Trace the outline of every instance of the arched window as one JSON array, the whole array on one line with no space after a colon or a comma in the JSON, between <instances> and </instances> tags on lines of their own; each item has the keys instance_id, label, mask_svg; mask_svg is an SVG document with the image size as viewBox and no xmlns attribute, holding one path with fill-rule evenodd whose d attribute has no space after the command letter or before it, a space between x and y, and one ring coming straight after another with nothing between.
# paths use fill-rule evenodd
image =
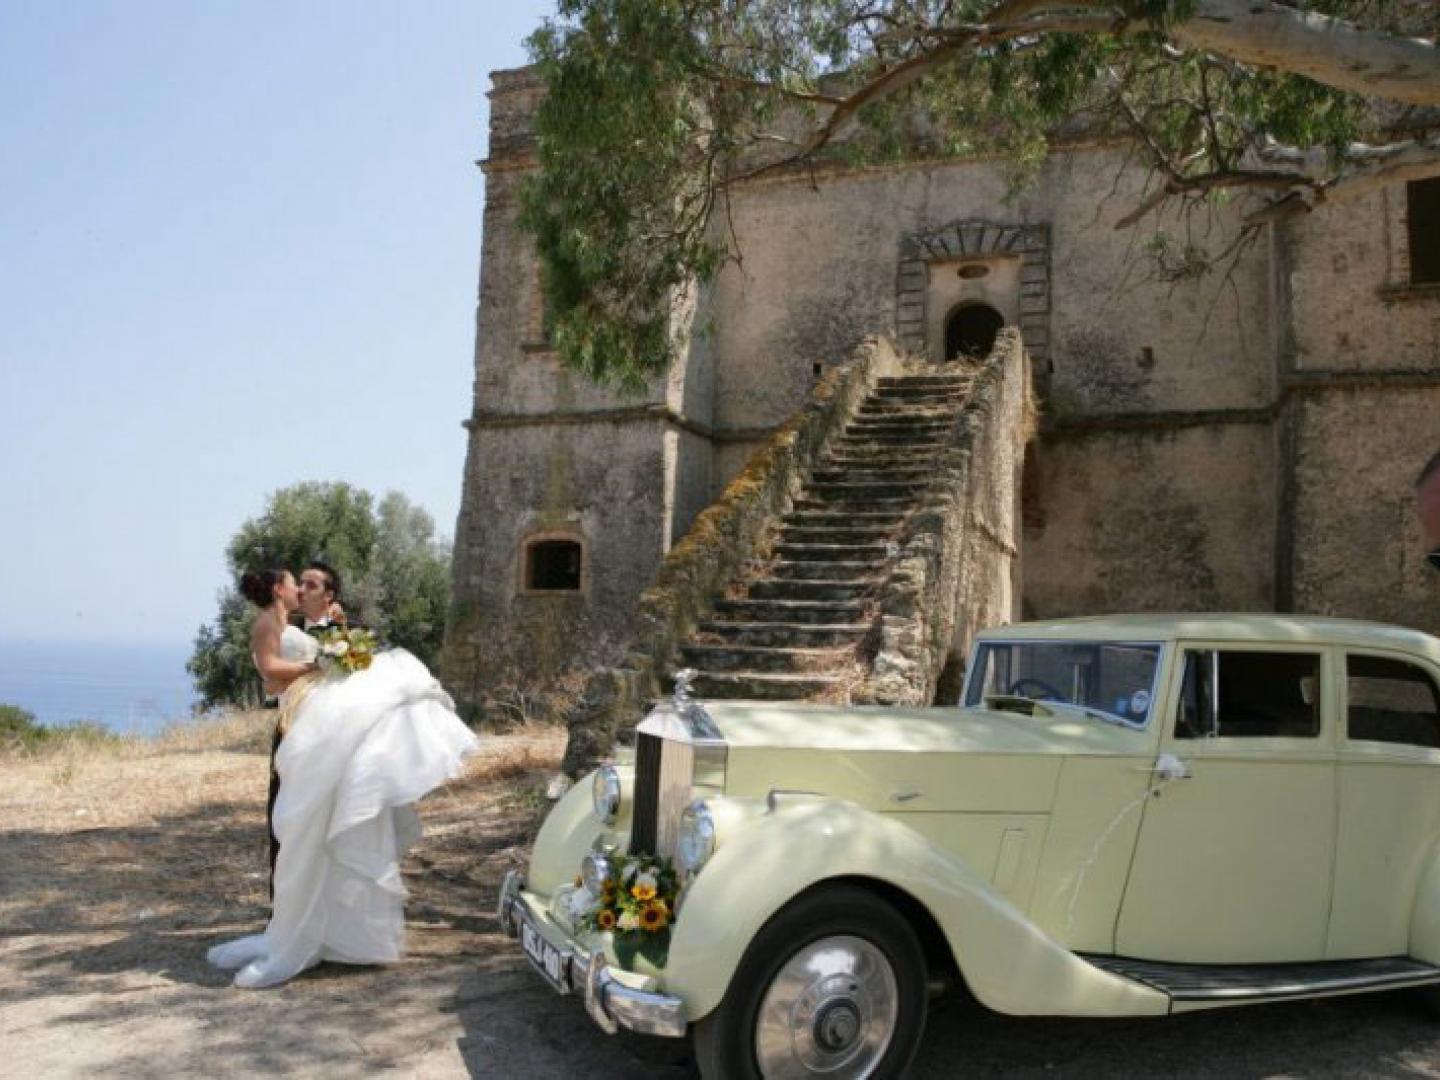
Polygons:
<instances>
[{"instance_id":1,"label":"arched window","mask_svg":"<svg viewBox=\"0 0 1440 1080\"><path fill-rule=\"evenodd\" d=\"M563 538L545 538L528 541L524 548L523 587L528 592L580 592L583 585L584 557L583 545L575 539Z\"/></svg>"},{"instance_id":2,"label":"arched window","mask_svg":"<svg viewBox=\"0 0 1440 1080\"><path fill-rule=\"evenodd\" d=\"M945 357L947 361L963 358L979 359L988 356L993 347L997 334L1004 324L1003 316L993 308L983 303L965 303L953 310L947 319L945 329Z\"/></svg>"}]
</instances>

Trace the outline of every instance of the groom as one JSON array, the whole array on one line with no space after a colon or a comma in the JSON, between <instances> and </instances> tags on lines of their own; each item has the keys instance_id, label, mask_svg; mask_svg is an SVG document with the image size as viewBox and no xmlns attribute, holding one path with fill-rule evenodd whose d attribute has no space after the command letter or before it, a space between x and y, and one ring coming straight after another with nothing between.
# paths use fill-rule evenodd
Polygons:
<instances>
[{"instance_id":1,"label":"groom","mask_svg":"<svg viewBox=\"0 0 1440 1080\"><path fill-rule=\"evenodd\" d=\"M308 631L345 623L345 614L339 602L341 584L339 575L331 566L317 559L309 562L299 576L300 606L299 617L301 629ZM267 828L270 838L270 895L273 902L274 890L274 873L280 845L273 828L273 814L281 783L275 767L275 759L282 737L278 724L272 737L269 791L267 806Z\"/></svg>"},{"instance_id":2,"label":"groom","mask_svg":"<svg viewBox=\"0 0 1440 1080\"><path fill-rule=\"evenodd\" d=\"M310 561L299 576L301 629L308 631L346 622L345 615L340 603L341 584L339 574L330 566L319 559Z\"/></svg>"}]
</instances>

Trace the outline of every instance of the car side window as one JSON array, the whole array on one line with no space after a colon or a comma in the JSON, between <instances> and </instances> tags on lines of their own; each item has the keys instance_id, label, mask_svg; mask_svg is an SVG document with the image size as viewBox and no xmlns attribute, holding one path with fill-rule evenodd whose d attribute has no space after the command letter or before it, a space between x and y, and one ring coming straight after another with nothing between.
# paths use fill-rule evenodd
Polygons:
<instances>
[{"instance_id":1,"label":"car side window","mask_svg":"<svg viewBox=\"0 0 1440 1080\"><path fill-rule=\"evenodd\" d=\"M1402 744L1440 749L1440 695L1431 677L1416 665L1395 659L1355 654L1346 657L1347 695L1347 731L1350 739Z\"/></svg>"},{"instance_id":2,"label":"car side window","mask_svg":"<svg viewBox=\"0 0 1440 1080\"><path fill-rule=\"evenodd\" d=\"M1176 739L1212 737L1236 738L1315 737L1320 732L1320 654L1309 653L1255 651L1187 650L1175 731Z\"/></svg>"}]
</instances>

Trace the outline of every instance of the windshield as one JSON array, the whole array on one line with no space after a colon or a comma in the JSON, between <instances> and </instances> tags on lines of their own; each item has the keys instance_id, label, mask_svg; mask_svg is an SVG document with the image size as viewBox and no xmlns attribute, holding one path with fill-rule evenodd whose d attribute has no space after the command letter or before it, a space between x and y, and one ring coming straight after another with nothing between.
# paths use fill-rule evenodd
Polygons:
<instances>
[{"instance_id":1,"label":"windshield","mask_svg":"<svg viewBox=\"0 0 1440 1080\"><path fill-rule=\"evenodd\" d=\"M981 706L987 698L1008 697L1072 705L1136 727L1147 725L1155 696L1155 682L1161 651L1160 644L1101 642L1027 641L1023 642L981 642L969 676L964 705Z\"/></svg>"}]
</instances>

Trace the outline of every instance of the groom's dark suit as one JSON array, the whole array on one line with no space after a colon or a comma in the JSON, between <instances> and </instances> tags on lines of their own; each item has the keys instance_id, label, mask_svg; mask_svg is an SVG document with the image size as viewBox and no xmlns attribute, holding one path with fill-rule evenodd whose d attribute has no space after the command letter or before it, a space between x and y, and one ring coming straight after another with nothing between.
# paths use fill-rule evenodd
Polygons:
<instances>
[{"instance_id":1,"label":"groom's dark suit","mask_svg":"<svg viewBox=\"0 0 1440 1080\"><path fill-rule=\"evenodd\" d=\"M274 832L273 820L274 810L280 788L280 780L276 767L276 756L283 737L278 720L273 731L270 759L269 791L267 805L267 829L270 839L269 862L270 873L269 880L269 893L272 904L274 897L274 873L280 847L280 843ZM307 632L335 624L329 617L313 622L298 616L292 623Z\"/></svg>"}]
</instances>

